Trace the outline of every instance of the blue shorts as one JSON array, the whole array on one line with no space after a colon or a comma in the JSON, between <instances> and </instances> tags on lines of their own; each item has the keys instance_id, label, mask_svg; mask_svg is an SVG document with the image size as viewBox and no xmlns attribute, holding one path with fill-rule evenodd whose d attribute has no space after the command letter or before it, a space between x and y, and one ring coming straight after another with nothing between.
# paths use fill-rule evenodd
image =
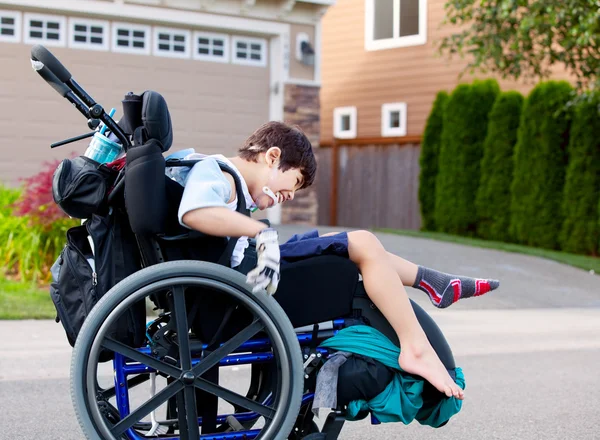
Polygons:
<instances>
[{"instance_id":1,"label":"blue shorts","mask_svg":"<svg viewBox=\"0 0 600 440\"><path fill-rule=\"evenodd\" d=\"M323 237L319 235L318 230L314 229L302 234L296 234L286 242L280 245L280 252L282 263L296 261L311 257L325 255L334 255L348 258L348 236L346 232L341 232L337 234Z\"/></svg>"}]
</instances>

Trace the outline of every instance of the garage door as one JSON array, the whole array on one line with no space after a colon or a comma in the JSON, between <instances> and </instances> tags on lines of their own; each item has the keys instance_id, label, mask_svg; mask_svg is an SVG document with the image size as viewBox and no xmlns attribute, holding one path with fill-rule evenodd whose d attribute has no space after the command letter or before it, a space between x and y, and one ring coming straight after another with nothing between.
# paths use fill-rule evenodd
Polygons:
<instances>
[{"instance_id":1,"label":"garage door","mask_svg":"<svg viewBox=\"0 0 600 440\"><path fill-rule=\"evenodd\" d=\"M256 128L269 119L269 67L267 62L267 41L240 38L238 42L233 37L230 45L232 62L227 63L199 60L61 48L49 48L65 65L88 93L108 110L114 106L117 110L116 119L122 114L121 99L128 92L140 93L148 89L160 92L166 99L170 109L174 128L174 144L172 151L192 147L198 151L233 155L245 138ZM42 162L65 157L72 153L83 154L89 140L71 144L52 150L48 146L53 142L88 131L84 117L46 84L31 68L29 59L30 45L0 42L0 182L14 184L19 177L26 177L39 171ZM255 41L263 41L261 64L254 62L258 57L250 51L257 48Z\"/></svg>"}]
</instances>

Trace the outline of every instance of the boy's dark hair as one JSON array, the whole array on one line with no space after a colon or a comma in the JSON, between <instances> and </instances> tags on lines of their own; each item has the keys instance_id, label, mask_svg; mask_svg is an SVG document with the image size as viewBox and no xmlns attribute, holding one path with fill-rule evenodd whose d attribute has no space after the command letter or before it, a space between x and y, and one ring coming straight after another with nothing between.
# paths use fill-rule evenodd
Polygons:
<instances>
[{"instance_id":1,"label":"boy's dark hair","mask_svg":"<svg viewBox=\"0 0 600 440\"><path fill-rule=\"evenodd\" d=\"M265 152L272 147L277 147L281 149L281 155L279 168L284 172L292 168L299 169L303 177L302 189L311 185L314 181L316 173L316 160L313 152L311 143L299 127L286 124L281 122L271 121L258 128L251 136L247 138L244 144L239 150L239 156L246 160L256 162L258 156L261 152Z\"/></svg>"}]
</instances>

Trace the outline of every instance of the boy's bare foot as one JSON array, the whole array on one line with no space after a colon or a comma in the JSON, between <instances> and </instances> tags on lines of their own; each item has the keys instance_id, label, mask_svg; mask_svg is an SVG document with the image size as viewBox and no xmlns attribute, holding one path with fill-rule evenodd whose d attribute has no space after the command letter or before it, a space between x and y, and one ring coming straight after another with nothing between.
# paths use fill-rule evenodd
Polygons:
<instances>
[{"instance_id":1,"label":"boy's bare foot","mask_svg":"<svg viewBox=\"0 0 600 440\"><path fill-rule=\"evenodd\" d=\"M461 400L464 399L464 392L453 380L437 355L431 346L427 343L428 347L423 348L407 347L402 347L399 359L399 364L402 369L407 372L421 377L431 383L436 389L450 397L454 397Z\"/></svg>"}]
</instances>

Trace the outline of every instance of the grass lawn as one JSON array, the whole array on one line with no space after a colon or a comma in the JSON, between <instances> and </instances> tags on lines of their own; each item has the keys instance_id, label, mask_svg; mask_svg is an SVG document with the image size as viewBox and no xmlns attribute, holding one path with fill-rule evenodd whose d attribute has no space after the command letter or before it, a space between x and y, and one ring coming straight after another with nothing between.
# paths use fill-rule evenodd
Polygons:
<instances>
[{"instance_id":1,"label":"grass lawn","mask_svg":"<svg viewBox=\"0 0 600 440\"><path fill-rule=\"evenodd\" d=\"M509 243L490 241L480 239L457 236L443 233L431 232L427 232L412 230L376 229L381 232L430 239L477 247L492 249L523 254L545 258L589 271L593 270L596 274L600 275L600 258L574 254L544 249Z\"/></svg>"},{"instance_id":2,"label":"grass lawn","mask_svg":"<svg viewBox=\"0 0 600 440\"><path fill-rule=\"evenodd\" d=\"M43 289L33 284L13 281L8 280L0 275L0 320L13 319L54 319L56 316L56 311L49 294L48 289Z\"/></svg>"}]
</instances>

